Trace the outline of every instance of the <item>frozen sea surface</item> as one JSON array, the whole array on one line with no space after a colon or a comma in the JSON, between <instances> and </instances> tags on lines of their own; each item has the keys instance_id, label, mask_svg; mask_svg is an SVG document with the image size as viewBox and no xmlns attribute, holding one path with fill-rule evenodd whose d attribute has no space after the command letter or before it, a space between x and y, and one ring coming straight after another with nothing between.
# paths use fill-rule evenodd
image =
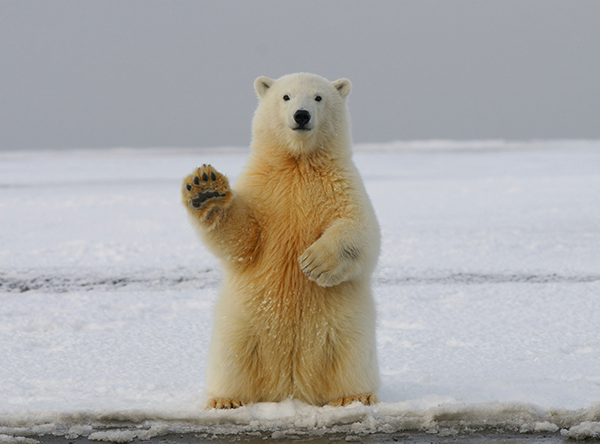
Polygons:
<instances>
[{"instance_id":1,"label":"frozen sea surface","mask_svg":"<svg viewBox=\"0 0 600 444\"><path fill-rule=\"evenodd\" d=\"M0 153L0 442L24 442L43 433L124 442L172 433L194 432L211 434L260 433L303 435L385 433L414 430L450 435L468 430L488 430L558 432L576 438L600 436L600 142L429 142L358 145L354 156L379 216L384 243L374 283L378 313L378 350L381 375L380 404L368 408L358 404L345 408L313 407L291 400L278 404L258 404L232 411L204 411L204 374L212 321L211 313L221 278L217 262L194 235L179 200L180 180L199 164L210 163L234 180L244 164L248 150L231 148L186 150L168 149Z\"/></svg>"}]
</instances>

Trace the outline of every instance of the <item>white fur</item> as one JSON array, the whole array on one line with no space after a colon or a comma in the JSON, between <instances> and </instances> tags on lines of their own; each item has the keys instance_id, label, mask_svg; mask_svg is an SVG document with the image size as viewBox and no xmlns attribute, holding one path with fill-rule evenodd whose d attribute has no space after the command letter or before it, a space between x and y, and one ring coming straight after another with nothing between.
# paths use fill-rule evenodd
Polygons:
<instances>
[{"instance_id":1,"label":"white fur","mask_svg":"<svg viewBox=\"0 0 600 444\"><path fill-rule=\"evenodd\" d=\"M371 290L371 275L378 259L380 238L376 218L358 171L352 161L349 121L345 102L352 84L344 78L332 83L316 75L301 73L285 76L277 80L260 77L254 83L260 102L253 121L253 153L233 189L232 203L211 219L210 227L200 220L193 223L209 247L221 260L224 268L224 283L217 305L207 373L207 394L212 399L238 400L242 402L277 401L292 397L317 405L375 393L379 384L375 338L375 310ZM294 131L294 113L299 109L310 111L311 119L305 131Z\"/></svg>"}]
</instances>

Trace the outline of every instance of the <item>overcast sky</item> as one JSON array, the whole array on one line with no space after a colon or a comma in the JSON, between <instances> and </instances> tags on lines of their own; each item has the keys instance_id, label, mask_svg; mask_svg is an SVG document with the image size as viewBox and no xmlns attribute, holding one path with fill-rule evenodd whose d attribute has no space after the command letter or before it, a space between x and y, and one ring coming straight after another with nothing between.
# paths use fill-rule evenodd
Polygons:
<instances>
[{"instance_id":1,"label":"overcast sky","mask_svg":"<svg viewBox=\"0 0 600 444\"><path fill-rule=\"evenodd\" d=\"M261 74L274 78L288 73L302 71L317 73L331 80L346 76L354 83L349 103L356 143L422 139L513 139L600 138L600 1L503 0L477 1L364 1L330 0L317 1L257 0L252 1L56 0L50 1L0 0L0 149L137 146L245 146L250 142L251 119L257 103L252 81Z\"/></svg>"}]
</instances>

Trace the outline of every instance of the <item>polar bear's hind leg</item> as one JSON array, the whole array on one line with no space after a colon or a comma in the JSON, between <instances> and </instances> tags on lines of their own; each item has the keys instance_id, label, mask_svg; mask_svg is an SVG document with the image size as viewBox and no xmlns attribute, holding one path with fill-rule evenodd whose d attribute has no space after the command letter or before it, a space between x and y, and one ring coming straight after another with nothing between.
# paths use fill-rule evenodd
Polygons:
<instances>
[{"instance_id":1,"label":"polar bear's hind leg","mask_svg":"<svg viewBox=\"0 0 600 444\"><path fill-rule=\"evenodd\" d=\"M221 398L214 398L209 400L206 406L207 409L234 409L247 405L242 401L233 399Z\"/></svg>"},{"instance_id":2,"label":"polar bear's hind leg","mask_svg":"<svg viewBox=\"0 0 600 444\"><path fill-rule=\"evenodd\" d=\"M377 397L373 394L367 394L363 395L358 395L341 397L329 403L328 405L334 407L346 406L355 402L360 402L363 404L368 406L377 403Z\"/></svg>"}]
</instances>

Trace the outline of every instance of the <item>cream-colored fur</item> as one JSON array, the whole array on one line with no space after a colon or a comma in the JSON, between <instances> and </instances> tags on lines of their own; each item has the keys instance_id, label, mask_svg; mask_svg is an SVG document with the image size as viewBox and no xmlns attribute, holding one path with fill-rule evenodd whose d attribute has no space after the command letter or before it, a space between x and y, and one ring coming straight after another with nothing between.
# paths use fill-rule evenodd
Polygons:
<instances>
[{"instance_id":1,"label":"cream-colored fur","mask_svg":"<svg viewBox=\"0 0 600 444\"><path fill-rule=\"evenodd\" d=\"M375 311L371 291L371 275L379 255L380 235L375 215L358 172L351 159L351 142L345 100L351 89L350 81L342 79L332 83L319 76L301 73L285 76L277 80L260 77L254 83L260 102L253 121L252 155L234 187L230 189L227 179L210 166L202 166L184 180L182 196L192 222L209 249L222 261L224 281L216 308L214 329L209 355L206 390L209 397L208 407L234 408L248 403L283 400L292 397L314 405L345 405L354 401L372 404L379 383L375 339ZM307 110L312 118L303 130L295 129L294 113L299 109Z\"/></svg>"}]
</instances>

